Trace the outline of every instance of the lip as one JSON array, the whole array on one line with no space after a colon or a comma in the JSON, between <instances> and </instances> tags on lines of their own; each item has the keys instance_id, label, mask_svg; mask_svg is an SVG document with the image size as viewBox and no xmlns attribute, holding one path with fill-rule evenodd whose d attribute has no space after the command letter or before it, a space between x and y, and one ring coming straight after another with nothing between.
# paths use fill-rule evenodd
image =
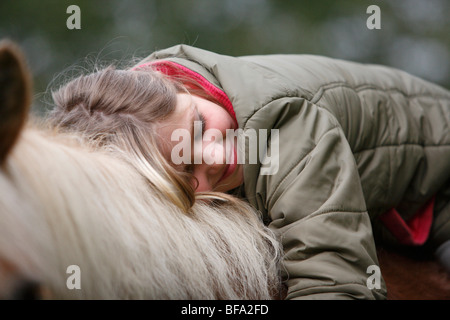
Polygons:
<instances>
[{"instance_id":1,"label":"lip","mask_svg":"<svg viewBox=\"0 0 450 320\"><path fill-rule=\"evenodd\" d=\"M224 172L222 176L217 183L219 183L226 179L229 176L235 171L237 164L237 153L235 147L232 150L232 155L233 159L232 163L230 163L226 164L226 166Z\"/></svg>"}]
</instances>

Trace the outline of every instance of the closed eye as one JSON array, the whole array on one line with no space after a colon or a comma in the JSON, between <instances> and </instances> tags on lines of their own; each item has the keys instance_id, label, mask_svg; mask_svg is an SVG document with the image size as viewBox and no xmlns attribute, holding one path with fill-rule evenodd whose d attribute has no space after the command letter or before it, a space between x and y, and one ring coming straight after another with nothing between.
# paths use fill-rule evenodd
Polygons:
<instances>
[{"instance_id":1,"label":"closed eye","mask_svg":"<svg viewBox=\"0 0 450 320\"><path fill-rule=\"evenodd\" d=\"M191 153L193 156L194 152L194 144L202 141L206 128L206 120L202 113L201 114L198 110L196 106L195 109L194 126L193 124L194 131L194 138L192 144L192 151ZM193 174L195 163L194 165L194 160L192 157L191 162L191 163L185 166L184 171Z\"/></svg>"},{"instance_id":2,"label":"closed eye","mask_svg":"<svg viewBox=\"0 0 450 320\"><path fill-rule=\"evenodd\" d=\"M205 132L206 124L206 120L202 113L199 112L197 108L196 109L196 121L199 122L200 122L201 128L201 136L199 136L199 133L195 138L197 142L198 140L196 139L200 138L200 140L203 136Z\"/></svg>"}]
</instances>

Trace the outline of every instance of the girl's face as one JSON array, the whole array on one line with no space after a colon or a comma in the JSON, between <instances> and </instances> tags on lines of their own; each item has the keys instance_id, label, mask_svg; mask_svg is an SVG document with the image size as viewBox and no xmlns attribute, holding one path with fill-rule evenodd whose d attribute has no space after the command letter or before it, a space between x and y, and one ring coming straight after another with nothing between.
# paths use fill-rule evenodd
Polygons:
<instances>
[{"instance_id":1,"label":"girl's face","mask_svg":"<svg viewBox=\"0 0 450 320\"><path fill-rule=\"evenodd\" d=\"M159 132L163 140L168 143L163 147L163 152L167 160L176 168L181 171L191 172L198 182L196 191L216 191L225 192L235 188L243 183L243 171L242 164L237 164L236 140L226 141L227 129L236 130L237 125L231 115L222 107L208 100L187 94L177 94L177 105L175 110L168 120L162 122L159 127ZM177 165L178 161L174 161L174 157L185 156L184 152L188 152L189 160ZM211 138L211 131L216 134L220 133L223 140ZM201 162L193 160L200 158Z\"/></svg>"}]
</instances>

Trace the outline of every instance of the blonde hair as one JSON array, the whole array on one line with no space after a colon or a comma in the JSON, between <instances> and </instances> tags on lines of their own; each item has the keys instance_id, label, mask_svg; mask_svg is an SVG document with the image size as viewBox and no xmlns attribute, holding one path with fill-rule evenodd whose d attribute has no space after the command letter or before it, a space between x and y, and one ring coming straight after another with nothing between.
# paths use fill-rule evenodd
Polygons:
<instances>
[{"instance_id":1,"label":"blonde hair","mask_svg":"<svg viewBox=\"0 0 450 320\"><path fill-rule=\"evenodd\" d=\"M165 168L149 155L150 162L146 163L147 149L139 143L149 130L146 124L171 112L176 85L165 84L156 73L149 78L142 73L125 73L108 68L104 73L78 79L69 86L55 95L64 103L44 129L29 125L22 131L22 124L26 122L31 94L28 70L23 66L21 53L12 45L0 43L0 56L5 86L0 87L2 122L8 123L6 134L0 137L2 149L0 178L0 298L14 297L15 287L21 281L37 283L45 287L49 298L116 299L270 299L279 289L278 269L280 253L279 244L273 234L260 220L248 205L237 200L218 197L211 200L192 202L189 214L185 214L188 200L176 201L180 193L170 194L171 190L179 190L177 176L165 181ZM81 286L78 290L69 286L69 272L74 265L79 267ZM159 89L171 94L155 96L146 89L153 79L161 84ZM156 101L167 110L149 110L144 104ZM55 122L73 128L74 133L63 132L53 126ZM129 97L138 94L143 106ZM134 111L143 111L136 120L130 112ZM113 98L103 94L115 91Z\"/></svg>"},{"instance_id":2,"label":"blonde hair","mask_svg":"<svg viewBox=\"0 0 450 320\"><path fill-rule=\"evenodd\" d=\"M166 197L187 213L195 201L194 189L190 181L191 175L177 171L173 168L160 151L162 146L156 128L157 124L171 115L176 106L176 94L187 90L180 84L168 79L161 73L147 69L138 71L124 70L117 70L112 65L91 74L79 76L52 93L55 107L48 115L53 125L69 131L81 132L97 142L99 146L108 145L117 151L132 154L133 163L143 176L160 192L162 197Z\"/></svg>"},{"instance_id":3,"label":"blonde hair","mask_svg":"<svg viewBox=\"0 0 450 320\"><path fill-rule=\"evenodd\" d=\"M264 225L247 204L235 201L216 201L213 205L199 200L192 207L190 216L186 214L168 198L160 197L154 187L125 159L97 145L87 148L81 135L64 135L27 129L7 159L0 174L0 260L16 267L22 276L47 286L52 298L111 299L271 299L280 288L278 269L280 254L279 244L272 232ZM81 271L81 290L69 290L65 283L69 276L66 271L69 265L78 265Z\"/></svg>"}]
</instances>

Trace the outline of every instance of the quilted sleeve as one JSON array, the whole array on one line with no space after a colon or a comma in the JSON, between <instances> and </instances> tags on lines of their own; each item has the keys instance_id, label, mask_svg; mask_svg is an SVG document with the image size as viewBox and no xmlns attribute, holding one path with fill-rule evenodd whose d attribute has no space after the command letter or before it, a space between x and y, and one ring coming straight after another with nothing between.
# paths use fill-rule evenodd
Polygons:
<instances>
[{"instance_id":1,"label":"quilted sleeve","mask_svg":"<svg viewBox=\"0 0 450 320\"><path fill-rule=\"evenodd\" d=\"M367 271L378 264L370 221L366 208L356 164L351 150L339 124L329 112L312 104L308 101L298 98L285 98L274 101L261 109L247 122L250 126L253 120L261 124L264 118L273 117L278 118L276 125L279 129L279 172L275 175L259 176L255 188L255 199L271 221L269 226L280 235L285 254L283 265L283 270L288 288L287 299L382 299L386 297L386 289L384 281L380 278L380 289L369 288L366 281L373 274Z\"/></svg>"}]
</instances>

